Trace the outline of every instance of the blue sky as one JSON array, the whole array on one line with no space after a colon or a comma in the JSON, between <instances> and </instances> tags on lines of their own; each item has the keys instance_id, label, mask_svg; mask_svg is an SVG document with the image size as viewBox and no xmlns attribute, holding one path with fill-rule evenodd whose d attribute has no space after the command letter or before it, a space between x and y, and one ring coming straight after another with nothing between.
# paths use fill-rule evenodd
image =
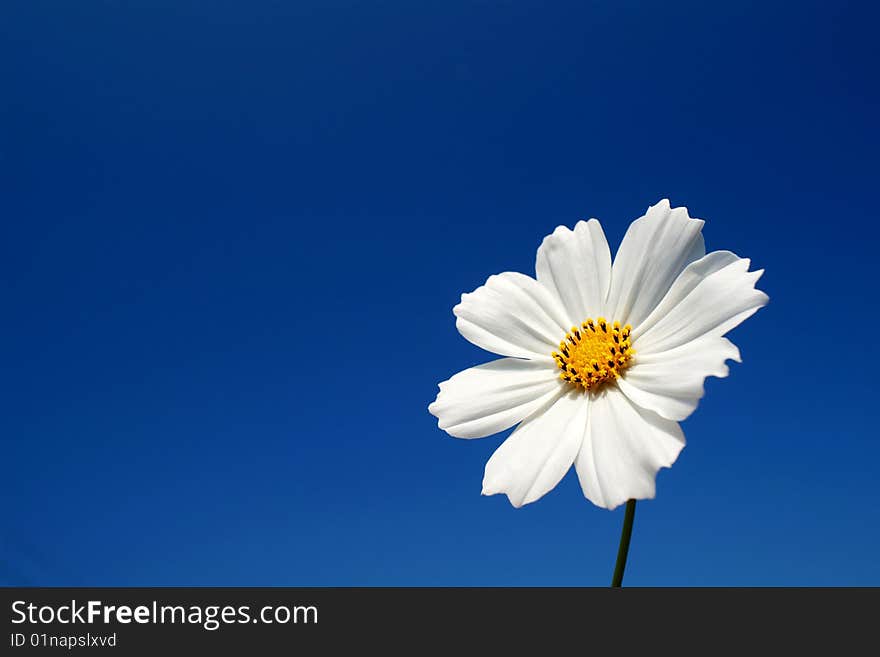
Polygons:
<instances>
[{"instance_id":1,"label":"blue sky","mask_svg":"<svg viewBox=\"0 0 880 657\"><path fill-rule=\"evenodd\" d=\"M877 9L866 3L410 2L10 2L0 19L0 181L3 376L0 426L3 454L0 583L51 585L607 585L624 513L596 508L583 499L573 473L538 503L515 511L502 496L479 496L484 463L503 437L461 442L441 432L427 410L440 380L491 357L456 334L451 307L497 271L533 272L535 248L555 226L597 216L614 250L630 221L663 196L705 220L706 244L752 258L771 303L730 335L744 355L726 380L709 379L706 398L684 427L689 443L673 468L659 473L657 499L639 504L625 585L880 585L876 348L877 151Z\"/></svg>"}]
</instances>

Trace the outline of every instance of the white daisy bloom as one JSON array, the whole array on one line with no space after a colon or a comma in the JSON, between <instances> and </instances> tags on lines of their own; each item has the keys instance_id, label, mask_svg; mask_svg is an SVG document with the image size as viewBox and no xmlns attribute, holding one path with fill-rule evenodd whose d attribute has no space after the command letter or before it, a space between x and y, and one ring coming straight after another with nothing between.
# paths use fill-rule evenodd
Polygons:
<instances>
[{"instance_id":1,"label":"white daisy bloom","mask_svg":"<svg viewBox=\"0 0 880 657\"><path fill-rule=\"evenodd\" d=\"M504 357L463 371L440 384L436 400L428 407L441 429L458 438L481 438L519 425L487 461L482 494L505 493L516 508L536 500L554 488L574 464L584 495L597 506L612 509L630 499L654 498L657 470L672 466L686 442L679 424L696 409L706 376L727 377L726 359L740 361L739 349L723 336L768 302L767 295L754 287L764 270L748 272L750 261L725 250L706 254L701 230L704 222L663 200L631 224L612 264L609 246L598 220L580 221L572 231L562 225L544 239L536 254L536 278L511 271L492 276L453 309L459 332L473 344Z\"/></svg>"}]
</instances>

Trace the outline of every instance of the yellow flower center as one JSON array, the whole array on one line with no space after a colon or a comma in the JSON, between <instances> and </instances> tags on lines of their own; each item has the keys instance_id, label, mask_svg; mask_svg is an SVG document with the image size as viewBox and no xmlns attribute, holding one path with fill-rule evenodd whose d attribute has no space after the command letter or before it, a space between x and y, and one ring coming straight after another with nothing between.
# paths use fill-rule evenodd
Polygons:
<instances>
[{"instance_id":1,"label":"yellow flower center","mask_svg":"<svg viewBox=\"0 0 880 657\"><path fill-rule=\"evenodd\" d=\"M551 354L562 372L560 378L574 385L587 390L595 389L606 381L616 379L630 363L632 357L635 353L632 349L630 339L632 327L628 324L622 328L617 321L610 325L600 316L596 321L589 317L580 327L573 327L560 344L558 351Z\"/></svg>"}]
</instances>

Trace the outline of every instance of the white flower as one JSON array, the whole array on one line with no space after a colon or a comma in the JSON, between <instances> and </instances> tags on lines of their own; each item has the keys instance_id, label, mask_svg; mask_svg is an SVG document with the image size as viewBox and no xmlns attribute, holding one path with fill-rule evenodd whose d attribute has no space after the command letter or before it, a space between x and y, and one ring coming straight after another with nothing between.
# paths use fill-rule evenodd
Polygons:
<instances>
[{"instance_id":1,"label":"white flower","mask_svg":"<svg viewBox=\"0 0 880 657\"><path fill-rule=\"evenodd\" d=\"M597 506L612 509L630 499L654 498L656 471L673 464L686 442L678 422L691 415L704 393L703 382L706 376L727 377L726 359L741 360L738 348L723 336L768 302L768 296L754 287L764 270L748 272L750 261L725 250L706 254L701 231L704 222L663 200L630 225L613 263L601 225L594 219L578 222L573 231L561 226L543 240L536 257L536 279L513 271L491 276L484 285L465 295L453 310L458 330L470 343L505 357L465 370L440 384L436 400L428 407L443 431L460 438L480 438L519 425L486 463L482 494L505 493L515 507L535 501L555 487L574 463L584 495Z\"/></svg>"}]
</instances>

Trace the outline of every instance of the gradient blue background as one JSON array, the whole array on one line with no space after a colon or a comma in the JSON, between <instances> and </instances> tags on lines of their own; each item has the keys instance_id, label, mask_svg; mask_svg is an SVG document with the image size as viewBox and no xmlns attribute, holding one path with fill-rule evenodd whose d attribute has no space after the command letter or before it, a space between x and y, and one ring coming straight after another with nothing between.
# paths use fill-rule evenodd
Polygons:
<instances>
[{"instance_id":1,"label":"gradient blue background","mask_svg":"<svg viewBox=\"0 0 880 657\"><path fill-rule=\"evenodd\" d=\"M689 443L674 467L659 474L657 499L639 504L627 585L880 585L877 402L878 70L877 10L851 3L752 3L340 2L58 2L6 1L0 11L0 185L2 523L0 581L11 585L607 585L623 516L584 501L573 473L539 503L515 511L503 496L480 497L483 465L502 437L460 442L443 434L427 411L438 381L490 357L456 334L451 307L493 272L533 272L535 248L554 227L592 216L601 219L614 250L630 221L663 196L706 220L706 245L751 257L772 303L731 334L745 357L727 380L710 379L699 410L683 424Z\"/></svg>"}]
</instances>

